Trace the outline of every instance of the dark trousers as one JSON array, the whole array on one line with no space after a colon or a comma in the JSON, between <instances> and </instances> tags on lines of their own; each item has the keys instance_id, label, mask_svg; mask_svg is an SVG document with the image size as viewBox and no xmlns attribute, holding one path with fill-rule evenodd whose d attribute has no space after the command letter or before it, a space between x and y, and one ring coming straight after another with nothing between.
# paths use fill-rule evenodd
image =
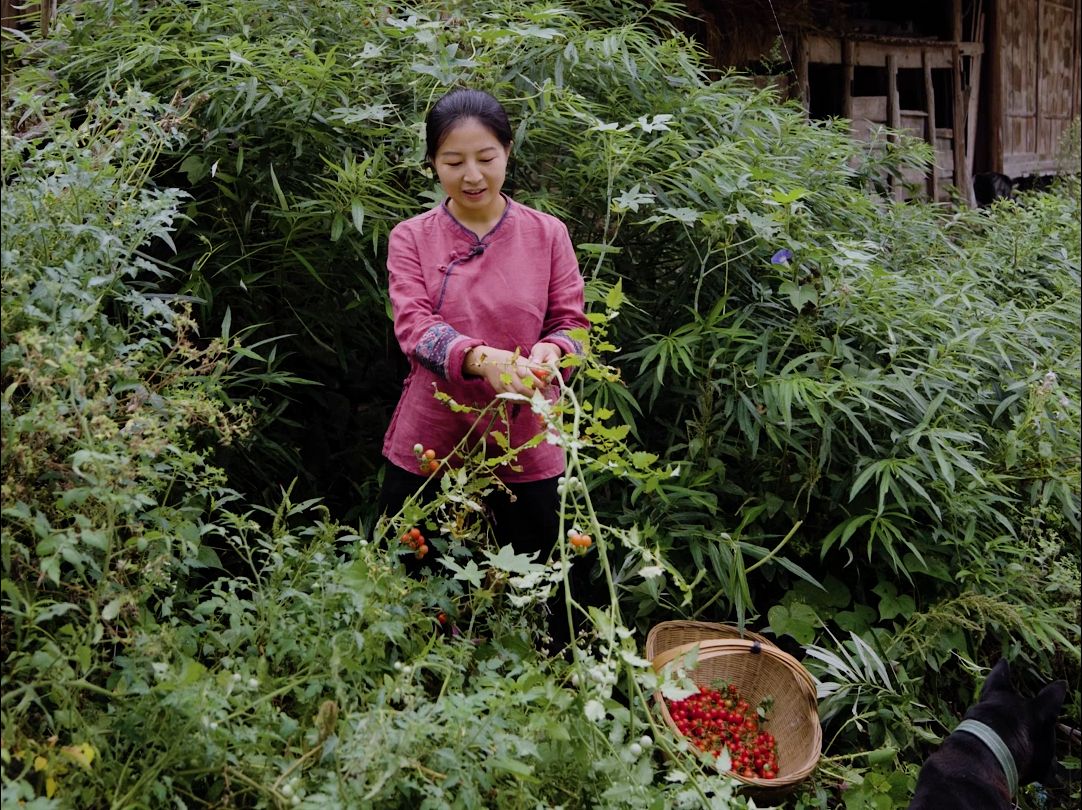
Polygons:
<instances>
[{"instance_id":1,"label":"dark trousers","mask_svg":"<svg viewBox=\"0 0 1082 810\"><path fill-rule=\"evenodd\" d=\"M518 554L540 552L537 562L544 562L554 546L559 528L557 477L534 482L508 484L513 500L502 489L491 494L486 499L495 539L500 547L510 543ZM405 501L423 487L421 502L429 502L438 491L438 479L413 474L389 463L385 469L385 477L378 504L380 515L392 516L400 510ZM439 553L430 546L430 553L415 568L432 568L431 563Z\"/></svg>"},{"instance_id":2,"label":"dark trousers","mask_svg":"<svg viewBox=\"0 0 1082 810\"><path fill-rule=\"evenodd\" d=\"M517 554L530 554L538 552L535 562L545 562L555 546L559 529L559 498L556 477L533 482L507 484L510 494L502 490L491 493L485 502L491 521L494 538L500 547L510 544ZM388 463L378 505L380 515L392 516L400 510L405 501L420 489L422 502L429 502L439 491L438 479L413 474ZM550 603L549 633L560 647L567 643L569 636L564 602L561 591ZM405 566L412 577L445 570L437 563L433 565L440 553L430 544L428 554L420 561L412 554L402 555ZM572 568L572 591L577 601L584 603L582 595L588 592L588 565L581 562ZM398 546L397 539L392 537L391 546Z\"/></svg>"}]
</instances>

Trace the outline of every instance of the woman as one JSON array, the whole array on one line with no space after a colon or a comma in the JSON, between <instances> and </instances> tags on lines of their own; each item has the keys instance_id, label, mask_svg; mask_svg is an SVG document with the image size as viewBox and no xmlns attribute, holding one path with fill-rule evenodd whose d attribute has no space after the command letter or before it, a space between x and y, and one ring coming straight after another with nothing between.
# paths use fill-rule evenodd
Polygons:
<instances>
[{"instance_id":1,"label":"woman","mask_svg":"<svg viewBox=\"0 0 1082 810\"><path fill-rule=\"evenodd\" d=\"M447 196L441 205L396 225L390 236L387 261L395 334L411 366L384 441L383 454L388 461L380 504L381 514L392 515L430 479L419 471L417 444L444 459L474 427L475 414L454 411L434 395L439 391L464 404L482 408L501 393L512 392L531 396L539 387L551 394L551 376L563 355L582 351L571 332L589 326L584 313L583 282L566 226L556 218L513 201L502 192L513 136L505 110L492 95L472 89L455 89L437 101L426 119L426 158ZM501 467L496 473L512 494L493 494L488 503L496 539L501 546L510 543L518 553L539 552L542 560L549 555L558 533L557 479L564 470L564 454L559 446L543 442L519 453L513 467ZM515 448L527 442L541 427L529 407L511 408L510 424L495 424ZM415 572L420 563L410 554L406 561ZM433 548L421 563L429 563L436 552Z\"/></svg>"}]
</instances>

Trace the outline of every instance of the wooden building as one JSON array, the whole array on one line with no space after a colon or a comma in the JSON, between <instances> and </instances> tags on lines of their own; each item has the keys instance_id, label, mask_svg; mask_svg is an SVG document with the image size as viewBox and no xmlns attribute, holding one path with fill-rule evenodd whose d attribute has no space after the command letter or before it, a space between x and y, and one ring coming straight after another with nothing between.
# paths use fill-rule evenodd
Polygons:
<instances>
[{"instance_id":1,"label":"wooden building","mask_svg":"<svg viewBox=\"0 0 1082 810\"><path fill-rule=\"evenodd\" d=\"M851 120L853 136L868 140L882 137L882 126L908 131L935 147L935 171L902 180L895 189L899 197L919 192L939 201L951 198L953 192L972 203L974 174L998 173L1016 180L1078 170L1078 128L1071 125L1080 115L1080 0L704 0L683 0L690 15L681 24L702 45L717 68L736 67L764 74L764 81L780 82L787 93L801 99L811 117L841 116ZM34 25L46 33L58 0L1 0L4 26ZM1074 139L1073 149L1064 149L1066 138Z\"/></svg>"},{"instance_id":2,"label":"wooden building","mask_svg":"<svg viewBox=\"0 0 1082 810\"><path fill-rule=\"evenodd\" d=\"M56 14L57 0L47 0L35 2L31 0L0 0L0 21L4 28L18 29L24 29L32 25L39 28L43 35L47 34L51 23Z\"/></svg>"},{"instance_id":3,"label":"wooden building","mask_svg":"<svg viewBox=\"0 0 1082 810\"><path fill-rule=\"evenodd\" d=\"M852 121L853 136L868 140L881 137L881 125L908 131L935 147L936 169L925 176L904 178L896 190L900 197L920 191L936 200L950 199L952 191L972 203L974 174L994 172L1018 179L1078 170L1078 129L1070 127L1080 114L1080 0L909 0L899 3L870 0L686 0L692 18L684 23L688 33L700 41L718 68L733 66L783 78L788 94L801 99L812 117L842 116ZM1065 148L1067 138L1075 139L1074 148Z\"/></svg>"}]
</instances>

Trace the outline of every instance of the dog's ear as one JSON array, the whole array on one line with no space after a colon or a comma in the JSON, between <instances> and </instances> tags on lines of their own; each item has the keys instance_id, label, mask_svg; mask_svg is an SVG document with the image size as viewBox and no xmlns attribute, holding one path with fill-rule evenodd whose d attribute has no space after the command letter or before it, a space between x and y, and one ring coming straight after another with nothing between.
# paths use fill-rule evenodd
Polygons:
<instances>
[{"instance_id":1,"label":"dog's ear","mask_svg":"<svg viewBox=\"0 0 1082 810\"><path fill-rule=\"evenodd\" d=\"M1008 662L1006 658L1001 658L995 665L986 679L981 690L980 699L985 700L992 692L1003 690L1014 692L1010 682L1010 674Z\"/></svg>"},{"instance_id":2,"label":"dog's ear","mask_svg":"<svg viewBox=\"0 0 1082 810\"><path fill-rule=\"evenodd\" d=\"M1029 710L1031 718L1031 739L1033 746L1029 778L1039 781L1046 785L1055 784L1057 762L1055 754L1056 742L1055 733L1056 721L1066 695L1067 681L1059 680L1044 687L1037 696L1030 701Z\"/></svg>"},{"instance_id":3,"label":"dog's ear","mask_svg":"<svg viewBox=\"0 0 1082 810\"><path fill-rule=\"evenodd\" d=\"M1055 724L1067 692L1067 683L1064 679L1048 684L1033 700L1033 708L1038 721L1042 726Z\"/></svg>"}]
</instances>

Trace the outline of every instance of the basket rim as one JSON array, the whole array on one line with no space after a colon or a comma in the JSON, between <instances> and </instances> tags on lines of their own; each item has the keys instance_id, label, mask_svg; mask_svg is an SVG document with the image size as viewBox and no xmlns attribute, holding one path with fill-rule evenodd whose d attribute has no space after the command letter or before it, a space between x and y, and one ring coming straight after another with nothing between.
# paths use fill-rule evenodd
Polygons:
<instances>
[{"instance_id":1,"label":"basket rim","mask_svg":"<svg viewBox=\"0 0 1082 810\"><path fill-rule=\"evenodd\" d=\"M653 625L646 636L645 645L645 657L651 659L662 650L657 649L660 640L666 634L686 630L692 630L701 632L705 638L734 639L750 639L757 640L764 645L778 646L764 636L746 627L742 629L735 624L716 622L705 622L697 620L681 619L663 621Z\"/></svg>"}]
</instances>

